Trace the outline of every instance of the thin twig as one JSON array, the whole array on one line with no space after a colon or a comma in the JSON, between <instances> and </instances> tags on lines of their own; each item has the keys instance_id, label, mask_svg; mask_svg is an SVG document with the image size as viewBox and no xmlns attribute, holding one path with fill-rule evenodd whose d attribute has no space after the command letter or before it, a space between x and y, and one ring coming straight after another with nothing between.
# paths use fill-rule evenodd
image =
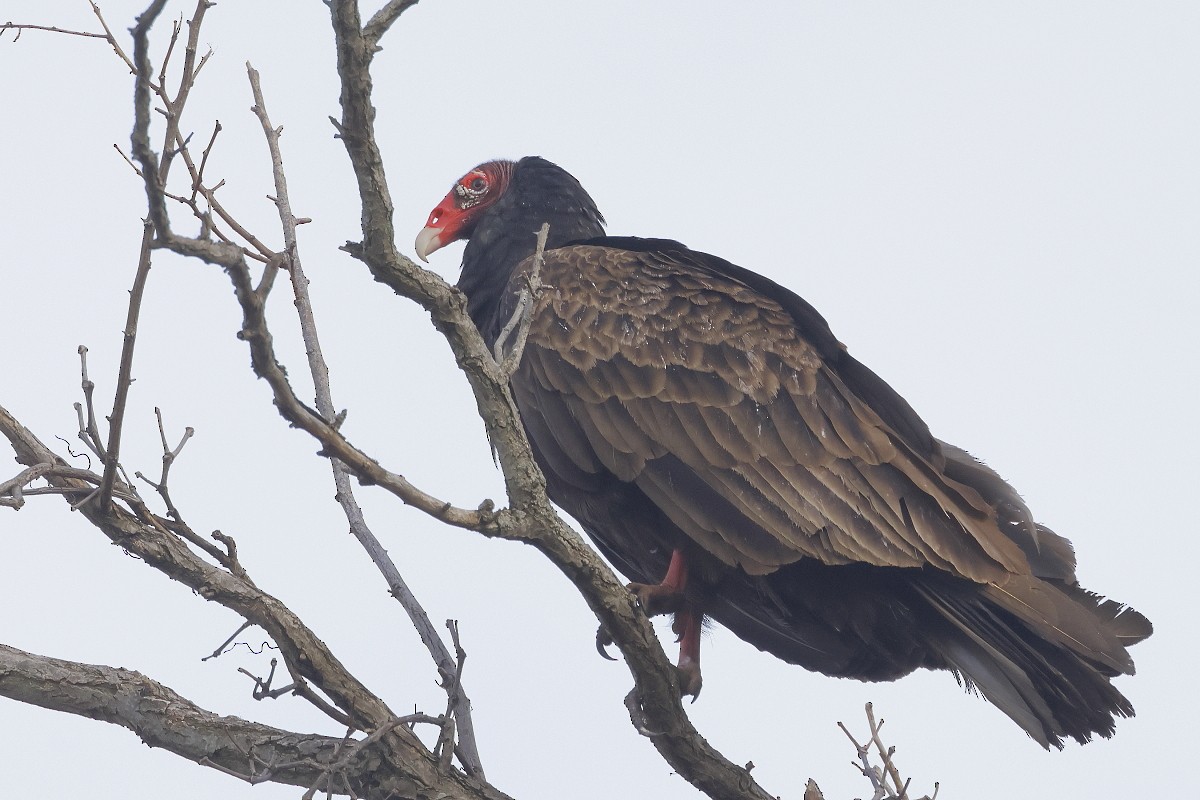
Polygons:
<instances>
[{"instance_id":1,"label":"thin twig","mask_svg":"<svg viewBox=\"0 0 1200 800\"><path fill-rule=\"evenodd\" d=\"M263 263L268 263L278 255L257 238L234 217L217 198L216 193L225 184L223 179L210 188L203 185L199 170L193 161L189 150L181 146L179 152L192 177L193 185L204 198L211 211L234 232L248 243L254 249L242 248L243 254ZM206 229L209 229L223 241L230 242L233 240L221 234L214 224L211 213L200 212L193 208L194 213L202 222ZM192 207L190 202L168 194L172 198Z\"/></svg>"},{"instance_id":2,"label":"thin twig","mask_svg":"<svg viewBox=\"0 0 1200 800\"><path fill-rule=\"evenodd\" d=\"M123 426L129 391L133 383L132 370L138 323L144 291L151 266L151 251L154 239L154 231L151 222L147 219L143 225L143 234L136 273L130 295L115 397L109 421L109 432L103 477L100 489L94 501L102 508L110 502L118 468Z\"/></svg>"},{"instance_id":3,"label":"thin twig","mask_svg":"<svg viewBox=\"0 0 1200 800\"><path fill-rule=\"evenodd\" d=\"M881 740L880 730L884 722L881 718L877 723L873 713L873 704L868 702L865 707L872 739L882 760L887 773L891 778L895 789L902 800L908 800L906 791L907 783L903 781L892 760L894 749L886 747Z\"/></svg>"},{"instance_id":4,"label":"thin twig","mask_svg":"<svg viewBox=\"0 0 1200 800\"><path fill-rule=\"evenodd\" d=\"M208 143L202 152L201 159L193 183L193 187L192 200L195 200L199 187L203 185L203 178L205 169L212 150L215 145L217 137L222 130L220 120L214 122L214 127Z\"/></svg>"},{"instance_id":5,"label":"thin twig","mask_svg":"<svg viewBox=\"0 0 1200 800\"><path fill-rule=\"evenodd\" d=\"M208 154L216 135L215 131L204 153L201 166L197 166L191 157L187 141L179 126L184 106L199 72L211 53L204 55L199 65L195 64L196 47L204 13L213 4L207 0L200 0L189 26L189 35L185 50L185 62L178 92L171 98L162 82L152 81L148 55L137 50L137 45L145 41L145 34L162 8L164 2L158 1L141 16L134 30L135 42L134 62L138 79L135 85L135 124L132 138L132 153L137 163L135 168L146 184L152 219L160 242L170 239L170 223L164 200L171 199L189 207L202 225L202 232L211 233L224 242L233 242L214 225L211 213L200 210L194 199L196 192L203 196L211 210L254 249L241 248L245 256L264 263L268 262L275 254L235 220L216 198L216 192L225 182L221 181L211 188L203 186L203 160ZM155 165L155 154L149 142L149 113L151 92L162 102L167 123L162 154ZM192 182L193 198L189 199L166 191L167 173L175 155L183 157ZM179 29L177 23L172 32L172 48L178 36Z\"/></svg>"},{"instance_id":6,"label":"thin twig","mask_svg":"<svg viewBox=\"0 0 1200 800\"><path fill-rule=\"evenodd\" d=\"M96 2L89 0L92 10L104 30L105 38L112 47L117 56L124 62L132 74L136 72L133 62L125 52L113 34Z\"/></svg>"},{"instance_id":7,"label":"thin twig","mask_svg":"<svg viewBox=\"0 0 1200 800\"><path fill-rule=\"evenodd\" d=\"M540 273L544 260L544 252L549 230L549 224L544 222L537 235L537 242L530 271L526 278L526 285L519 294L516 310L498 335L493 348L494 357L499 363L499 369L505 380L509 380L519 366L532 322L534 306L541 288ZM516 327L516 337L510 350L505 354L505 343Z\"/></svg>"},{"instance_id":8,"label":"thin twig","mask_svg":"<svg viewBox=\"0 0 1200 800\"><path fill-rule=\"evenodd\" d=\"M154 407L160 439L163 450L161 475L158 482L152 481L139 471L134 475L144 481L155 489L163 500L167 508L168 515L177 522L183 523L183 518L171 498L168 485L169 470L189 439L194 435L194 430L191 426L186 427L178 445L172 450L167 442L163 418L160 408Z\"/></svg>"},{"instance_id":9,"label":"thin twig","mask_svg":"<svg viewBox=\"0 0 1200 800\"><path fill-rule=\"evenodd\" d=\"M95 475L89 471L80 469L58 466L48 463L40 463L29 467L9 480L0 483L0 505L19 510L23 507L27 496L49 494L63 494L74 493L78 491L60 487L28 488L31 483L45 477L67 477L89 479L96 479Z\"/></svg>"},{"instance_id":10,"label":"thin twig","mask_svg":"<svg viewBox=\"0 0 1200 800\"><path fill-rule=\"evenodd\" d=\"M838 726L854 745L860 764L853 764L859 772L870 781L873 789L872 800L881 800L893 796L878 769L870 764L870 750L869 745L859 743L844 724L839 721Z\"/></svg>"},{"instance_id":11,"label":"thin twig","mask_svg":"<svg viewBox=\"0 0 1200 800\"><path fill-rule=\"evenodd\" d=\"M84 397L86 409L86 420L84 416L84 407L78 403L74 404L77 414L79 425L78 435L81 441L103 462L106 458L97 423L94 406L94 394L95 384L90 378L88 373L87 358L88 348L81 344L77 349L81 364L81 387Z\"/></svg>"},{"instance_id":12,"label":"thin twig","mask_svg":"<svg viewBox=\"0 0 1200 800\"><path fill-rule=\"evenodd\" d=\"M214 650L211 654L201 659L201 661L205 661L219 657L223 654L226 647L240 634L245 630L253 625L248 621L244 621L241 626Z\"/></svg>"},{"instance_id":13,"label":"thin twig","mask_svg":"<svg viewBox=\"0 0 1200 800\"><path fill-rule=\"evenodd\" d=\"M446 620L446 626L450 633L455 650L455 671L447 675L443 669L444 681L443 687L447 695L447 707L444 716L444 723L434 750L435 756L439 756L439 762L443 769L449 768L452 754L458 752L461 758L462 747L455 744L456 713L463 704L461 687L462 675L467 652L462 648L457 620Z\"/></svg>"},{"instance_id":14,"label":"thin twig","mask_svg":"<svg viewBox=\"0 0 1200 800\"><path fill-rule=\"evenodd\" d=\"M107 39L105 34L67 29L51 26L32 24L19 24L10 22L0 23L0 37L7 31L15 31L13 42L18 41L23 31L34 30L82 37Z\"/></svg>"},{"instance_id":15,"label":"thin twig","mask_svg":"<svg viewBox=\"0 0 1200 800\"><path fill-rule=\"evenodd\" d=\"M166 50L160 63L158 77L158 85L165 89L168 67L179 39L182 21L181 19L172 20L172 29ZM168 112L169 114L171 102L167 101ZM181 79L186 82L186 73Z\"/></svg>"}]
</instances>

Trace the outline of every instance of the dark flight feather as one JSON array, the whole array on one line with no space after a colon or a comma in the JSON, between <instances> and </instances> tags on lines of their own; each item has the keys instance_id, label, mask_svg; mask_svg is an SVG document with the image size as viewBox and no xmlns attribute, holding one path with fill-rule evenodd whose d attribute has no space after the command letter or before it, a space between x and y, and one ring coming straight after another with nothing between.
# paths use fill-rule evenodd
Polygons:
<instances>
[{"instance_id":1,"label":"dark flight feather","mask_svg":"<svg viewBox=\"0 0 1200 800\"><path fill-rule=\"evenodd\" d=\"M658 583L674 550L685 552L690 566L688 601L752 645L825 675L889 681L921 667L950 670L1002 709L1043 746L1112 735L1115 717L1134 713L1108 678L1134 672L1126 647L1150 635L1151 624L1135 611L1076 586L1071 543L1035 522L1024 502L997 474L961 449L937 440L903 397L846 352L821 315L799 296L758 274L669 240L602 236L602 216L578 181L547 161L530 157L516 163L500 197L472 223L459 286L468 294L470 313L490 343L510 317L531 267L535 231L546 221L551 228L522 362L512 380L514 396L553 500L576 518L606 557L634 582Z\"/></svg>"}]
</instances>

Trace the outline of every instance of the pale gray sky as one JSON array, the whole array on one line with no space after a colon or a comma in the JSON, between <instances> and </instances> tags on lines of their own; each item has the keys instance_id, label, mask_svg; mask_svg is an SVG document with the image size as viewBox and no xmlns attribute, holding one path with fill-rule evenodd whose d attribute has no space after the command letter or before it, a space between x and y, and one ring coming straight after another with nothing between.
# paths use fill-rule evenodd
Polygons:
<instances>
[{"instance_id":1,"label":"pale gray sky","mask_svg":"<svg viewBox=\"0 0 1200 800\"><path fill-rule=\"evenodd\" d=\"M601 205L613 233L672 237L771 276L813 302L852 351L905 395L938 435L981 456L1020 489L1039 519L1076 543L1083 585L1134 605L1156 623L1156 635L1133 650L1140 674L1118 681L1139 712L1110 740L1046 754L995 708L962 692L947 673L922 673L882 686L825 678L782 663L715 629L704 642L705 691L688 712L709 741L787 799L814 776L831 800L870 794L836 721L864 730L862 704L874 700L901 768L920 792L941 781L943 798L1179 796L1190 782L1197 626L1194 615L1197 355L1195 271L1200 262L1200 7L1192 3L912 3L508 2L425 0L389 33L375 70L379 128L404 247L455 178L484 159L540 153L575 173ZM339 113L330 32L320 1L218 4L202 38L214 48L184 127L207 139L214 117L225 127L209 171L225 177L224 203L276 245L269 170L242 65L255 63L283 143L294 206L305 217L302 250L347 433L388 467L463 507L503 494L466 386L423 313L391 295L336 246L359 235L357 202L345 155L326 118ZM381 581L348 537L315 443L282 423L251 373L228 280L215 269L160 254L146 294L124 454L127 468L156 473L160 459L152 407L161 406L171 429L197 428L172 476L175 499L195 528L233 534L254 580L298 611L353 670L397 710L441 708L433 667ZM129 141L131 77L101 42L32 32L0 40L0 276L0 330L6 343L0 401L46 440L74 437L78 344L88 344L99 399L110 402L144 207L139 182L111 147ZM441 527L377 492L360 492L370 520L435 620L459 618L469 658L465 677L489 780L518 798L697 797L627 723L628 672L593 653L594 620L568 584L532 550ZM0 642L47 655L139 669L212 710L291 728L341 733L295 698L255 704L238 665L263 673L269 653L200 662L239 622L125 555L51 497L0 512ZM0 773L11 797L298 797L299 789L246 785L142 745L124 729L0 700ZM94 29L87 3L5 0L0 18ZM282 286L272 307L277 346L299 381L303 356ZM128 29L141 2L102 2L113 29ZM433 267L453 281L461 248L436 254Z\"/></svg>"}]
</instances>

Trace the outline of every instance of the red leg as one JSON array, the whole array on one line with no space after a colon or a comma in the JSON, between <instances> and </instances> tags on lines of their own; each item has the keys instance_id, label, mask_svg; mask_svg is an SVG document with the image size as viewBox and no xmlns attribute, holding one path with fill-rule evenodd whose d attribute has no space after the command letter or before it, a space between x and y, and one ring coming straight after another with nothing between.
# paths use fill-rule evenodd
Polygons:
<instances>
[{"instance_id":1,"label":"red leg","mask_svg":"<svg viewBox=\"0 0 1200 800\"><path fill-rule=\"evenodd\" d=\"M679 611L683 603L688 574L687 561L682 549L673 550L666 575L660 584L650 584L632 583L627 586L637 597L640 604L647 615L651 616Z\"/></svg>"},{"instance_id":2,"label":"red leg","mask_svg":"<svg viewBox=\"0 0 1200 800\"><path fill-rule=\"evenodd\" d=\"M702 679L700 667L700 643L703 615L690 605L686 605L680 611L676 612L672 628L678 636L680 651L677 667L680 673L682 696L692 696L693 700L698 696L702 685Z\"/></svg>"},{"instance_id":3,"label":"red leg","mask_svg":"<svg viewBox=\"0 0 1200 800\"><path fill-rule=\"evenodd\" d=\"M666 575L660 584L648 584L630 583L629 588L637 597L639 602L648 617L670 612L675 614L672 629L677 634L680 651L678 666L680 673L682 695L696 697L699 693L702 684L699 659L702 613L689 602L685 594L688 580L688 563L684 552L677 548L672 553Z\"/></svg>"},{"instance_id":4,"label":"red leg","mask_svg":"<svg viewBox=\"0 0 1200 800\"><path fill-rule=\"evenodd\" d=\"M676 593L682 593L686 586L688 574L687 560L681 549L675 548L672 553L667 572L661 584L662 587L667 588Z\"/></svg>"}]
</instances>

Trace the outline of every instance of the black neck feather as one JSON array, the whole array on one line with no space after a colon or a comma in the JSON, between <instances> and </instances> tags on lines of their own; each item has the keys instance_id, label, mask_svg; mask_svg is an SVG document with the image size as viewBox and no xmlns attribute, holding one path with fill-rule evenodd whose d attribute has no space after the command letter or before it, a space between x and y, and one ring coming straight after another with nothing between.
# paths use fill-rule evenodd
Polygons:
<instances>
[{"instance_id":1,"label":"black neck feather","mask_svg":"<svg viewBox=\"0 0 1200 800\"><path fill-rule=\"evenodd\" d=\"M546 249L550 250L571 242L603 235L603 217L592 199L575 178L554 164L538 156L522 158L516 165L504 194L480 219L465 248L458 288L468 296L468 312L488 343L493 344L505 321L499 318L499 309L507 293L509 281L517 265L535 252L537 233L544 222L550 225Z\"/></svg>"}]
</instances>

